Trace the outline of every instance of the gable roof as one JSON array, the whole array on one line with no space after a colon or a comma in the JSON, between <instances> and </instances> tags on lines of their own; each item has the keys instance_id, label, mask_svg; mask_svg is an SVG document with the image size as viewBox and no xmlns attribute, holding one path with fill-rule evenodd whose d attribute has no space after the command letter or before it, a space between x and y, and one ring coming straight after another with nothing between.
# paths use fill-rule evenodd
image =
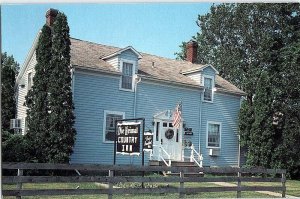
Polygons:
<instances>
[{"instance_id":1,"label":"gable roof","mask_svg":"<svg viewBox=\"0 0 300 199\"><path fill-rule=\"evenodd\" d=\"M101 58L101 59L105 60L115 56L118 55L119 55L123 52L127 50L131 50L133 52L137 55L138 59L141 59L142 57L142 55L131 46L129 46L127 47L122 49L115 52L111 54Z\"/></svg>"},{"instance_id":2,"label":"gable roof","mask_svg":"<svg viewBox=\"0 0 300 199\"><path fill-rule=\"evenodd\" d=\"M216 74L219 74L218 70L211 65L207 64L208 65L204 65L198 66L198 64L193 64L195 65L196 65L196 66L189 68L185 70L181 71L181 74L185 74L184 75L197 72L202 71L206 68L210 67L211 68L215 71Z\"/></svg>"},{"instance_id":3,"label":"gable roof","mask_svg":"<svg viewBox=\"0 0 300 199\"><path fill-rule=\"evenodd\" d=\"M190 78L184 75L184 72L192 71L197 70L202 70L209 66L213 68L216 72L216 69L209 65L194 64L190 62L181 60L175 60L162 57L145 53L139 53L142 57L139 61L139 69L138 74L143 77L174 83L182 84L193 87L201 87L198 83ZM126 49L126 51L128 47L123 49L121 48L105 45L95 43L87 41L71 38L71 64L83 68L109 72L114 73L120 73L115 68L103 59L117 53L122 52ZM216 76L216 81L215 81L217 90L220 91L227 92L240 95L245 95L246 93L224 79L217 75Z\"/></svg>"},{"instance_id":4,"label":"gable roof","mask_svg":"<svg viewBox=\"0 0 300 199\"><path fill-rule=\"evenodd\" d=\"M211 65L194 64L190 62L181 60L175 60L162 57L145 53L140 53L136 51L141 57L139 61L139 68L138 73L141 77L159 81L168 82L198 88L202 87L197 82L186 76L184 74L194 71L201 71ZM70 53L71 57L71 65L89 70L93 70L105 72L113 74L121 74L114 67L102 58L107 57L111 55L122 52L129 49L134 49L130 46L122 49L122 48L99 44L87 41L71 38L71 49ZM215 82L217 90L221 92L231 93L239 95L243 95L247 94L229 82L217 75ZM17 78L16 84L19 84L28 66L28 63L36 49L40 33L39 31L38 33L24 63L22 68Z\"/></svg>"}]
</instances>

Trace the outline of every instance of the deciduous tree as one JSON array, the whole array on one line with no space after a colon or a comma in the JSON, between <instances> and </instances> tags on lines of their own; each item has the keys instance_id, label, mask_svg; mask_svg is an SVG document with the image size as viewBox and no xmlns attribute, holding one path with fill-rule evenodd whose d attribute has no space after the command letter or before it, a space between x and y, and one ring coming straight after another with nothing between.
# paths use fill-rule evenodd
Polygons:
<instances>
[{"instance_id":1,"label":"deciduous tree","mask_svg":"<svg viewBox=\"0 0 300 199\"><path fill-rule=\"evenodd\" d=\"M16 77L19 68L19 64L14 60L13 56L8 56L7 53L3 53L1 57L2 66L1 81L2 96L1 97L1 108L2 130L11 132L12 134L13 132L10 128L10 119L14 119L15 117L16 106L15 95L15 88L14 90Z\"/></svg>"},{"instance_id":2,"label":"deciduous tree","mask_svg":"<svg viewBox=\"0 0 300 199\"><path fill-rule=\"evenodd\" d=\"M248 163L254 166L277 167L287 168L290 174L299 173L300 167L299 156L300 152L299 145L300 139L299 132L300 124L299 119L300 105L299 98L300 94L299 90L300 80L299 67L300 59L299 46L300 42L299 38L300 10L299 3L279 4L264 4L225 4L213 5L209 13L198 17L197 24L200 30L195 37L201 47L198 51L198 62L211 64L219 70L221 76L236 85L247 93L246 99L242 106L240 114L240 124L241 144L248 146ZM177 53L178 59L183 59L185 54L185 46L183 42L181 53Z\"/></svg>"}]
</instances>

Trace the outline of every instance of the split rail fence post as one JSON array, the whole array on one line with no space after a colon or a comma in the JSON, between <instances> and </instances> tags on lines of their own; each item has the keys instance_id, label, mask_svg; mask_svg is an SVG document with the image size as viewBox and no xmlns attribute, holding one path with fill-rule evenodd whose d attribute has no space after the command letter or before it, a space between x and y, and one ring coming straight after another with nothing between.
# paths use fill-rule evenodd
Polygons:
<instances>
[{"instance_id":1,"label":"split rail fence post","mask_svg":"<svg viewBox=\"0 0 300 199\"><path fill-rule=\"evenodd\" d=\"M282 180L281 178L282 186L282 198L285 198L286 196L286 178L285 173L282 173Z\"/></svg>"},{"instance_id":2,"label":"split rail fence post","mask_svg":"<svg viewBox=\"0 0 300 199\"><path fill-rule=\"evenodd\" d=\"M237 192L237 198L241 198L241 172L238 172L238 177L237 175L238 179Z\"/></svg>"},{"instance_id":3,"label":"split rail fence post","mask_svg":"<svg viewBox=\"0 0 300 199\"><path fill-rule=\"evenodd\" d=\"M20 182L18 182L16 186L17 190L22 190L22 183ZM23 176L23 169L18 169L17 176ZM16 199L20 199L23 197L19 196L16 196Z\"/></svg>"},{"instance_id":4,"label":"split rail fence post","mask_svg":"<svg viewBox=\"0 0 300 199\"><path fill-rule=\"evenodd\" d=\"M181 170L180 175L180 187L179 194L179 198L184 198L185 196L184 191L183 193L184 185L184 174Z\"/></svg>"},{"instance_id":5,"label":"split rail fence post","mask_svg":"<svg viewBox=\"0 0 300 199\"><path fill-rule=\"evenodd\" d=\"M108 198L108 199L112 199L113 189L113 185L112 180L114 176L114 171L110 170L109 171L109 180L110 178L109 183Z\"/></svg>"}]
</instances>

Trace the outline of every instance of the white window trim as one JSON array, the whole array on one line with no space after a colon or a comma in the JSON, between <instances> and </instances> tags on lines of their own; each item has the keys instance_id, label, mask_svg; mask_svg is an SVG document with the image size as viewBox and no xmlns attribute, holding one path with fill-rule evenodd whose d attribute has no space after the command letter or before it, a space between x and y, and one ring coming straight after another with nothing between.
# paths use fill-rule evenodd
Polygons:
<instances>
[{"instance_id":1,"label":"white window trim","mask_svg":"<svg viewBox=\"0 0 300 199\"><path fill-rule=\"evenodd\" d=\"M126 91L134 92L134 86L135 88L134 79L135 79L134 76L136 68L136 62L132 60L124 59L120 59L120 70L121 74L119 86L119 90ZM122 81L123 65L124 61L126 63L128 63L133 65L132 72L132 87L133 88L129 89L122 88Z\"/></svg>"},{"instance_id":2,"label":"white window trim","mask_svg":"<svg viewBox=\"0 0 300 199\"><path fill-rule=\"evenodd\" d=\"M214 99L214 94L215 90L214 92L215 87L215 83L214 76L208 75L203 74L202 77L202 85L204 88L204 78L208 78L212 79L212 99L211 101L205 100L204 99L204 91L203 89L202 96L202 101L205 102L209 103L213 103Z\"/></svg>"},{"instance_id":3,"label":"white window trim","mask_svg":"<svg viewBox=\"0 0 300 199\"><path fill-rule=\"evenodd\" d=\"M206 148L211 148L220 149L221 147L222 132L222 123L220 122L211 121L207 121L206 130ZM208 125L210 124L216 124L220 126L220 142L219 147L216 147L208 146Z\"/></svg>"},{"instance_id":4,"label":"white window trim","mask_svg":"<svg viewBox=\"0 0 300 199\"><path fill-rule=\"evenodd\" d=\"M104 110L104 114L103 125L103 143L115 143L112 141L106 141L105 138L106 133L105 135L106 129L106 116L107 114L111 114L122 115L124 120L125 118L125 112L113 111L108 110Z\"/></svg>"}]
</instances>

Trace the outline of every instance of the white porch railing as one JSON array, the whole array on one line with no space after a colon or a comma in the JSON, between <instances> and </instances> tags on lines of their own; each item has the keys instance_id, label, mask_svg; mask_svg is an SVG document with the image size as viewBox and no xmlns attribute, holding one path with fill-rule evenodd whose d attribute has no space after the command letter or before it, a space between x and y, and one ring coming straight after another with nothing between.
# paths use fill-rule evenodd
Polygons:
<instances>
[{"instance_id":1,"label":"white porch railing","mask_svg":"<svg viewBox=\"0 0 300 199\"><path fill-rule=\"evenodd\" d=\"M168 153L161 145L159 148L159 159L163 161L168 167L171 167L171 158L169 153L168 155ZM168 158L167 157L167 162L165 159L162 154L162 152L164 152Z\"/></svg>"},{"instance_id":2,"label":"white porch railing","mask_svg":"<svg viewBox=\"0 0 300 199\"><path fill-rule=\"evenodd\" d=\"M190 148L191 149L191 153L190 160L191 162L195 162L201 169L202 167L202 162L203 158L202 154L200 155L195 149L193 144ZM197 155L198 159L198 160L195 158L194 153Z\"/></svg>"}]
</instances>

